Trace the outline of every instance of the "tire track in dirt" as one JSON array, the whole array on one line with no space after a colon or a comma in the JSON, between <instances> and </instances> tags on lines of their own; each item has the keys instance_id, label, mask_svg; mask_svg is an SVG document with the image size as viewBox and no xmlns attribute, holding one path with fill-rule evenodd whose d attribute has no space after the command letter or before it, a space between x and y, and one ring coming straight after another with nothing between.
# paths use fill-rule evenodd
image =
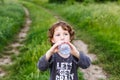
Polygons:
<instances>
[{"instance_id":1,"label":"tire track in dirt","mask_svg":"<svg viewBox=\"0 0 120 80\"><path fill-rule=\"evenodd\" d=\"M107 73L102 69L103 68L97 65L91 64L89 68L85 69L80 69L84 76L84 79L87 80L107 80ZM91 60L91 62L95 62L93 61L97 60L97 56L96 55L92 53L88 53L88 48L87 47L89 46L82 41L80 40L74 40L73 43L79 51L83 51ZM43 7L40 8L42 8L46 10L46 11L52 15L59 21L64 21L62 17L55 13L50 10Z\"/></svg>"},{"instance_id":2,"label":"tire track in dirt","mask_svg":"<svg viewBox=\"0 0 120 80\"><path fill-rule=\"evenodd\" d=\"M107 79L107 75L105 71L103 71L103 70L100 66L92 64L91 64L89 68L85 69L81 69L81 70L84 75L84 79L87 80L106 80ZM96 59L97 61L97 56L94 54L88 52L88 48L87 47L89 46L82 41L80 40L74 40L73 43L79 51L83 51L91 60L93 63Z\"/></svg>"},{"instance_id":3,"label":"tire track in dirt","mask_svg":"<svg viewBox=\"0 0 120 80\"><path fill-rule=\"evenodd\" d=\"M11 57L13 54L16 55L16 58L18 54L19 56L20 51L19 53L19 48L25 45L22 43L25 41L27 34L27 33L29 30L29 29L31 22L29 14L29 10L28 12L27 8L23 7L25 12L25 23L23 27L20 31L16 37L14 42L10 44L6 47L4 49L2 53L3 54L1 58L0 59L0 77L2 77L6 75L7 73L8 72L4 70L3 67L8 65L12 65L14 61L11 60Z\"/></svg>"}]
</instances>

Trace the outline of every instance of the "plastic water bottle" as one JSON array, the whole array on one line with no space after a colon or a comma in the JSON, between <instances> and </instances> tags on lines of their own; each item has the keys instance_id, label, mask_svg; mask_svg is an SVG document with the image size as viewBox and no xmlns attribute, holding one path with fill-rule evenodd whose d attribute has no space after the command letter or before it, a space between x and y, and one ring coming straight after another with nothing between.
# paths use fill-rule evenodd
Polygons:
<instances>
[{"instance_id":1,"label":"plastic water bottle","mask_svg":"<svg viewBox=\"0 0 120 80\"><path fill-rule=\"evenodd\" d=\"M64 55L69 55L71 51L71 49L69 45L65 43L63 44L62 44L59 46L58 47L60 53Z\"/></svg>"}]
</instances>

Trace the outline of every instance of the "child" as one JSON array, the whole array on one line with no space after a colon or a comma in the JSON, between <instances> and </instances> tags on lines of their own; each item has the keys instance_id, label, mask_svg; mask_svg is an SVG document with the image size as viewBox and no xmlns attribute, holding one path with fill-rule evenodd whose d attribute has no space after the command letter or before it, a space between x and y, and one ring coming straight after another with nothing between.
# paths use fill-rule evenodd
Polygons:
<instances>
[{"instance_id":1,"label":"child","mask_svg":"<svg viewBox=\"0 0 120 80\"><path fill-rule=\"evenodd\" d=\"M77 70L79 66L80 67L84 69L89 67L91 63L90 58L83 54L83 52L79 52L76 48L71 42L74 38L74 32L70 25L69 25L66 23L62 21L60 21L56 23L49 29L48 35L50 42L52 46L46 53L46 54L39 59L38 64L38 68L42 71L44 71L48 69L49 67L50 71L50 80L78 80ZM64 43L68 44L70 46L71 52L70 50L70 55L67 55L61 54L58 48L61 44L65 44Z\"/></svg>"}]
</instances>

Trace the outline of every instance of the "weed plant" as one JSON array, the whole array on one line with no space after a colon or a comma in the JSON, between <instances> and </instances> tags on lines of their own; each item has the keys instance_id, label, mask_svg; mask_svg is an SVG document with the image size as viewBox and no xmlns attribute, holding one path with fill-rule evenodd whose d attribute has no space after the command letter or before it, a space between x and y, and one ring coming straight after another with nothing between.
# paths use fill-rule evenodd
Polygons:
<instances>
[{"instance_id":1,"label":"weed plant","mask_svg":"<svg viewBox=\"0 0 120 80\"><path fill-rule=\"evenodd\" d=\"M30 13L31 18L32 22L31 27L30 25L30 30L27 37L26 42L24 47L20 48L21 53L16 59L16 61L14 65L11 65L13 66L9 69L10 71L9 76L7 76L4 78L1 79L4 80L34 80L48 80L49 78L49 71L43 72L39 71L37 65L37 63L40 57L50 48L50 44L48 43L47 34L48 28L57 20L54 17L45 10L39 6L37 6L30 2L22 1L21 0L21 4L22 4L26 7L27 7Z\"/></svg>"},{"instance_id":2,"label":"weed plant","mask_svg":"<svg viewBox=\"0 0 120 80\"><path fill-rule=\"evenodd\" d=\"M108 73L109 77L110 80L118 80L119 77L120 79L120 64L119 66L120 60L120 33L119 35L120 29L120 15L119 17L120 11L120 6L116 3L104 3L100 4L96 3L88 4L80 4L76 3L72 5L67 5L65 4L61 5L55 4L51 4L43 5L47 8L48 8L57 14L58 14L64 18L73 25L76 30L77 35L77 39L80 39L84 41L89 44L89 52L95 53L99 57L98 64L103 67L104 70Z\"/></svg>"},{"instance_id":3,"label":"weed plant","mask_svg":"<svg viewBox=\"0 0 120 80\"><path fill-rule=\"evenodd\" d=\"M51 24L55 22L56 20L52 14L48 12L45 8L53 11L54 13L58 14L64 18L67 22L71 23L73 26L76 32L76 39L80 39L84 41L89 44L89 52L93 52L97 55L99 59L97 63L98 64L103 67L104 70L108 73L109 79L110 80L118 80L120 75L120 64L119 66L120 60L120 48L119 50L120 44L120 38L119 40L120 34L119 35L120 29L120 16L119 18L120 10L119 6L115 3L95 4L94 3L90 4L82 4L76 3L71 5L65 4L60 5L58 4L44 4L44 8L39 6L41 3L39 1L34 3L28 1L28 2L21 0L21 3L28 8L31 14L30 14L32 21L32 25L31 25L29 33L27 37L26 44L25 46L21 48L21 53L16 60L16 63L10 68L11 72L10 71L11 75L4 78L6 80L40 80L38 79L44 80L48 80L49 76L49 71L44 72L40 72L37 68L37 62L40 56L41 56L50 48L50 44L48 43L47 36L47 31ZM81 80L81 75L83 74L79 73ZM42 5L43 7L43 2Z\"/></svg>"},{"instance_id":4,"label":"weed plant","mask_svg":"<svg viewBox=\"0 0 120 80\"><path fill-rule=\"evenodd\" d=\"M30 27L30 31L29 31L25 45L25 46L20 49L21 53L16 59L16 63L9 69L10 71L10 75L5 77L5 78L2 79L5 80L35 80L48 80L49 78L49 71L43 72L38 70L37 65L37 63L39 59L42 55L46 53L46 52L50 47L50 43L48 42L47 33L48 30L51 25L52 24L58 20L50 13L44 8L40 7L42 6L37 5L34 3L23 1L21 1L22 4L27 7L30 12L30 16L31 16L32 23ZM79 77L81 80L82 76L82 75L79 71Z\"/></svg>"},{"instance_id":5,"label":"weed plant","mask_svg":"<svg viewBox=\"0 0 120 80\"><path fill-rule=\"evenodd\" d=\"M5 5L0 5L0 51L2 51L2 50L5 46L5 45L11 41L16 33L18 33L18 32L22 26L24 22L24 16L25 16L23 8L19 5L17 4L3 4Z\"/></svg>"}]
</instances>

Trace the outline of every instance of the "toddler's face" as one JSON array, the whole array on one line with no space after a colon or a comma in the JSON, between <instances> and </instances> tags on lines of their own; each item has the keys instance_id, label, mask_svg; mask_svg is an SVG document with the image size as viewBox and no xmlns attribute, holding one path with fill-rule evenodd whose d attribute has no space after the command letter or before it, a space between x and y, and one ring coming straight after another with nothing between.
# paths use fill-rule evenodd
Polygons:
<instances>
[{"instance_id":1,"label":"toddler's face","mask_svg":"<svg viewBox=\"0 0 120 80\"><path fill-rule=\"evenodd\" d=\"M55 28L52 40L53 43L55 43L59 41L68 42L70 42L70 35L68 31L61 28L63 27L60 26L56 28Z\"/></svg>"}]
</instances>

